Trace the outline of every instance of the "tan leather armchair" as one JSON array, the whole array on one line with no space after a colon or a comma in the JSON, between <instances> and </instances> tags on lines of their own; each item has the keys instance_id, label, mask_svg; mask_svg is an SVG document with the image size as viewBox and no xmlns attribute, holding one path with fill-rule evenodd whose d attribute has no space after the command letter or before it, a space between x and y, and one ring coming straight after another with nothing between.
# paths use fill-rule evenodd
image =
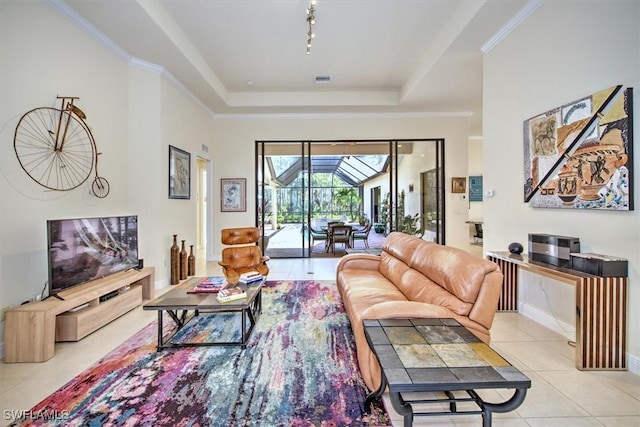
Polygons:
<instances>
[{"instance_id":1,"label":"tan leather armchair","mask_svg":"<svg viewBox=\"0 0 640 427\"><path fill-rule=\"evenodd\" d=\"M260 247L256 245L260 237L260 230L256 227L244 227L242 228L230 228L221 230L221 243L229 246L222 249L222 259L219 263L228 282L233 283L237 283L241 274L250 271L257 271L264 276L268 275L269 269L266 263L271 259L267 256L263 256Z\"/></svg>"}]
</instances>

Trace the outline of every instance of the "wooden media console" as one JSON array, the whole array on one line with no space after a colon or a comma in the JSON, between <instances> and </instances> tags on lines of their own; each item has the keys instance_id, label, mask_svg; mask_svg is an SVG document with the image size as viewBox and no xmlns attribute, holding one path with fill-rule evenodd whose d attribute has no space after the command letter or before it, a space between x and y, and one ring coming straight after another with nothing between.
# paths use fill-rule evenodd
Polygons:
<instances>
[{"instance_id":1,"label":"wooden media console","mask_svg":"<svg viewBox=\"0 0 640 427\"><path fill-rule=\"evenodd\" d=\"M52 358L54 354L56 341L77 341L112 321L148 300L154 298L155 272L154 267L146 267L140 270L131 270L117 273L79 285L58 294L62 299L51 297L45 300L29 303L6 311L4 338L4 363L29 362L43 362Z\"/></svg>"}]
</instances>

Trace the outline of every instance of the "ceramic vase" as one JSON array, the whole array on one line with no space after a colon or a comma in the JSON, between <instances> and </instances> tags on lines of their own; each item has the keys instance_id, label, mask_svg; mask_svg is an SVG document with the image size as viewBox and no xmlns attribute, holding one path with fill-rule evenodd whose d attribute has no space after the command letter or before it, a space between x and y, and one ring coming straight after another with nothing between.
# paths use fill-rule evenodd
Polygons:
<instances>
[{"instance_id":1,"label":"ceramic vase","mask_svg":"<svg viewBox=\"0 0 640 427\"><path fill-rule=\"evenodd\" d=\"M185 240L182 240L182 245L180 253L180 280L183 280L187 278L188 262L188 257L187 252L185 246Z\"/></svg>"},{"instance_id":2,"label":"ceramic vase","mask_svg":"<svg viewBox=\"0 0 640 427\"><path fill-rule=\"evenodd\" d=\"M179 261L179 248L177 244L177 235L173 235L173 244L170 249L170 284L174 285L179 283L179 275L180 270Z\"/></svg>"},{"instance_id":3,"label":"ceramic vase","mask_svg":"<svg viewBox=\"0 0 640 427\"><path fill-rule=\"evenodd\" d=\"M194 246L190 244L190 253L188 257L188 270L187 272L188 276L193 276L195 273L195 263Z\"/></svg>"}]
</instances>

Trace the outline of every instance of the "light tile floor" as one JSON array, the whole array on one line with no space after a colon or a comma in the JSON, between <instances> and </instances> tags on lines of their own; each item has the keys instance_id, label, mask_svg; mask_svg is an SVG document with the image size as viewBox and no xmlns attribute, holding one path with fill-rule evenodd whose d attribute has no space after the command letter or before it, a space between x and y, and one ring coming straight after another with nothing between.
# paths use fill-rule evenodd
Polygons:
<instances>
[{"instance_id":1,"label":"light tile floor","mask_svg":"<svg viewBox=\"0 0 640 427\"><path fill-rule=\"evenodd\" d=\"M625 371L577 371L573 364L573 348L567 344L566 338L516 313L498 313L492 329L492 347L532 379L532 386L523 404L515 411L505 414L494 414L493 426L607 426L640 427L640 377ZM12 411L28 410L154 319L157 312L143 311L140 306L77 343L56 343L56 356L47 362L32 364L0 364L0 425L7 425L12 418ZM315 259L274 259L269 263L271 271L269 278L275 280L298 279L334 280L337 258L319 258ZM414 426L481 426L480 415L467 416L415 417ZM221 274L216 263L198 263L197 275ZM482 392L484 399L498 401L509 396L508 390ZM395 413L385 394L384 399L395 426L402 426L402 417Z\"/></svg>"}]
</instances>

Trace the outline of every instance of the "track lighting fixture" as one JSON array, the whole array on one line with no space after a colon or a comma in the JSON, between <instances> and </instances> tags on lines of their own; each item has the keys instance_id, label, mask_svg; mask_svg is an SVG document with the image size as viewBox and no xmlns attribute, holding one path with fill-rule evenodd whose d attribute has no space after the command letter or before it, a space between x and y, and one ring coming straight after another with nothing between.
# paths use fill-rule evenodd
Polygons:
<instances>
[{"instance_id":1,"label":"track lighting fixture","mask_svg":"<svg viewBox=\"0 0 640 427\"><path fill-rule=\"evenodd\" d=\"M306 20L308 24L309 28L307 35L307 42L306 52L308 56L311 52L312 41L316 35L313 32L313 26L316 22L315 17L315 7L317 3L317 0L311 0L310 6L307 10L307 16Z\"/></svg>"}]
</instances>

